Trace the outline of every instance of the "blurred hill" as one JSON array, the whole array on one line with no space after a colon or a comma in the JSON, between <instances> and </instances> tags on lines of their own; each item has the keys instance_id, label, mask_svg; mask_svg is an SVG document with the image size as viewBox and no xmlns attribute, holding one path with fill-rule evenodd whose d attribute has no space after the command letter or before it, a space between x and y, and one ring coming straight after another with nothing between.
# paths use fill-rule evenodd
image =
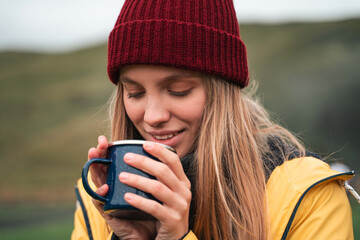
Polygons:
<instances>
[{"instance_id":1,"label":"blurred hill","mask_svg":"<svg viewBox=\"0 0 360 240\"><path fill-rule=\"evenodd\" d=\"M8 52L0 53L0 202L4 203L23 202L74 202L73 188L76 179L80 177L82 167L87 159L87 150L96 144L97 136L107 132L107 122L106 101L114 89L106 75L106 45L96 47L67 54L48 55L31 53ZM360 162L356 159L360 152L359 144L360 126L359 94L360 86L360 19L339 22L313 23L297 23L277 25L241 25L240 30L243 39L247 46L250 66L251 79L259 83L258 94L266 106L282 124L288 127L292 132L299 133L304 142L314 151L326 156L336 152L332 157L341 161L356 170L360 171Z\"/></svg>"},{"instance_id":2,"label":"blurred hill","mask_svg":"<svg viewBox=\"0 0 360 240\"><path fill-rule=\"evenodd\" d=\"M0 174L0 199L5 202L22 201L74 201L74 190L75 180L80 176L82 167L87 158L88 147L97 144L97 136L105 131L106 110L102 111L113 88L112 84L107 81L106 68L106 46L97 47L63 55L43 55L27 53L0 53L0 106L1 110L0 159L1 163Z\"/></svg>"},{"instance_id":3,"label":"blurred hill","mask_svg":"<svg viewBox=\"0 0 360 240\"><path fill-rule=\"evenodd\" d=\"M358 105L360 101L360 19L337 22L302 24L288 24L273 26L247 25L240 28L243 39L248 47L248 54L252 79L259 83L259 92L265 106L285 125L295 133L299 133L305 143L311 149L325 157L331 154L335 153L332 157L347 164L353 169L360 170L360 163L358 159L360 152L360 125L360 109Z\"/></svg>"}]
</instances>

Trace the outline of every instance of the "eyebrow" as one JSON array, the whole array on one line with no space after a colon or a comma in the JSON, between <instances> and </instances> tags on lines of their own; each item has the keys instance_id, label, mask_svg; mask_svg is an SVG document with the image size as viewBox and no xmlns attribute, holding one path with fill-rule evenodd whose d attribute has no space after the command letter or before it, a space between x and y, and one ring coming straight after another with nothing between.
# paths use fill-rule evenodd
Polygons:
<instances>
[{"instance_id":1,"label":"eyebrow","mask_svg":"<svg viewBox=\"0 0 360 240\"><path fill-rule=\"evenodd\" d=\"M138 83L130 78L129 78L125 76L120 76L119 82L120 80L121 83L125 83L138 84Z\"/></svg>"},{"instance_id":2,"label":"eyebrow","mask_svg":"<svg viewBox=\"0 0 360 240\"><path fill-rule=\"evenodd\" d=\"M179 72L172 74L161 79L162 82L168 82L178 80L182 78L193 77L191 76L196 76L196 73L194 73L186 71L179 71ZM136 81L126 76L120 76L120 82L125 83L138 84Z\"/></svg>"}]
</instances>

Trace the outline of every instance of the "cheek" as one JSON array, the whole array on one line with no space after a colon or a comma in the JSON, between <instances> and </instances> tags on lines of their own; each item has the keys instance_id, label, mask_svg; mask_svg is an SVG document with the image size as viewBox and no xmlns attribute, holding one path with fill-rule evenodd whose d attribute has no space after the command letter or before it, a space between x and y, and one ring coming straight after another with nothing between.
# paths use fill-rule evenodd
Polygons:
<instances>
[{"instance_id":1,"label":"cheek","mask_svg":"<svg viewBox=\"0 0 360 240\"><path fill-rule=\"evenodd\" d=\"M129 101L126 100L128 99L124 99L124 104L125 110L128 116L132 122L136 125L137 122L141 121L142 117L143 116L141 107L137 105L132 103L130 105Z\"/></svg>"},{"instance_id":2,"label":"cheek","mask_svg":"<svg viewBox=\"0 0 360 240\"><path fill-rule=\"evenodd\" d=\"M191 99L180 104L176 107L172 108L178 110L177 112L177 116L187 122L192 124L194 127L198 125L202 117L205 105L205 97L203 96L198 96L197 98Z\"/></svg>"}]
</instances>

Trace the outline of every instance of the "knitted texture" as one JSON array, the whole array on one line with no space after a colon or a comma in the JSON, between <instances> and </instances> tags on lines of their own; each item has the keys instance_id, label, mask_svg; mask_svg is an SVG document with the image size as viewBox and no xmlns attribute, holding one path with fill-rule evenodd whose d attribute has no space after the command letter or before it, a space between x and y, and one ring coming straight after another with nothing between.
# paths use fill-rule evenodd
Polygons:
<instances>
[{"instance_id":1,"label":"knitted texture","mask_svg":"<svg viewBox=\"0 0 360 240\"><path fill-rule=\"evenodd\" d=\"M108 74L111 81L117 84L121 67L133 64L145 64L169 66L212 74L216 75L244 87L248 84L248 71L245 45L240 38L239 28L232 0L126 0L114 27L109 37L108 48Z\"/></svg>"}]
</instances>

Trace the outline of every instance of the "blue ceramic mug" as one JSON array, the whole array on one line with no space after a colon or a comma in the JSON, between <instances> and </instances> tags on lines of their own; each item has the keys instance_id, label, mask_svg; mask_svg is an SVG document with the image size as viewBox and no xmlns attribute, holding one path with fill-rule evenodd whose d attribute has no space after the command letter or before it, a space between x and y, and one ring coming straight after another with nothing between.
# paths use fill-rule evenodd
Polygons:
<instances>
[{"instance_id":1,"label":"blue ceramic mug","mask_svg":"<svg viewBox=\"0 0 360 240\"><path fill-rule=\"evenodd\" d=\"M156 160L158 160L143 149L143 143L146 141L140 140L124 140L110 143L108 149L108 158L95 158L88 161L85 165L82 172L82 182L85 189L90 196L97 200L104 203L103 211L111 215L122 219L139 220L147 220L154 219L152 216L130 205L124 200L125 193L130 192L141 196L145 198L157 200L150 194L124 184L119 181L118 177L121 172L128 172L154 179L154 177L138 169L132 167L123 161L124 155L129 152L143 155ZM104 197L97 194L92 190L88 182L88 172L91 164L94 163L109 165L107 173L107 183L109 187L108 194ZM172 148L163 144L163 146L174 152L177 152Z\"/></svg>"}]
</instances>

